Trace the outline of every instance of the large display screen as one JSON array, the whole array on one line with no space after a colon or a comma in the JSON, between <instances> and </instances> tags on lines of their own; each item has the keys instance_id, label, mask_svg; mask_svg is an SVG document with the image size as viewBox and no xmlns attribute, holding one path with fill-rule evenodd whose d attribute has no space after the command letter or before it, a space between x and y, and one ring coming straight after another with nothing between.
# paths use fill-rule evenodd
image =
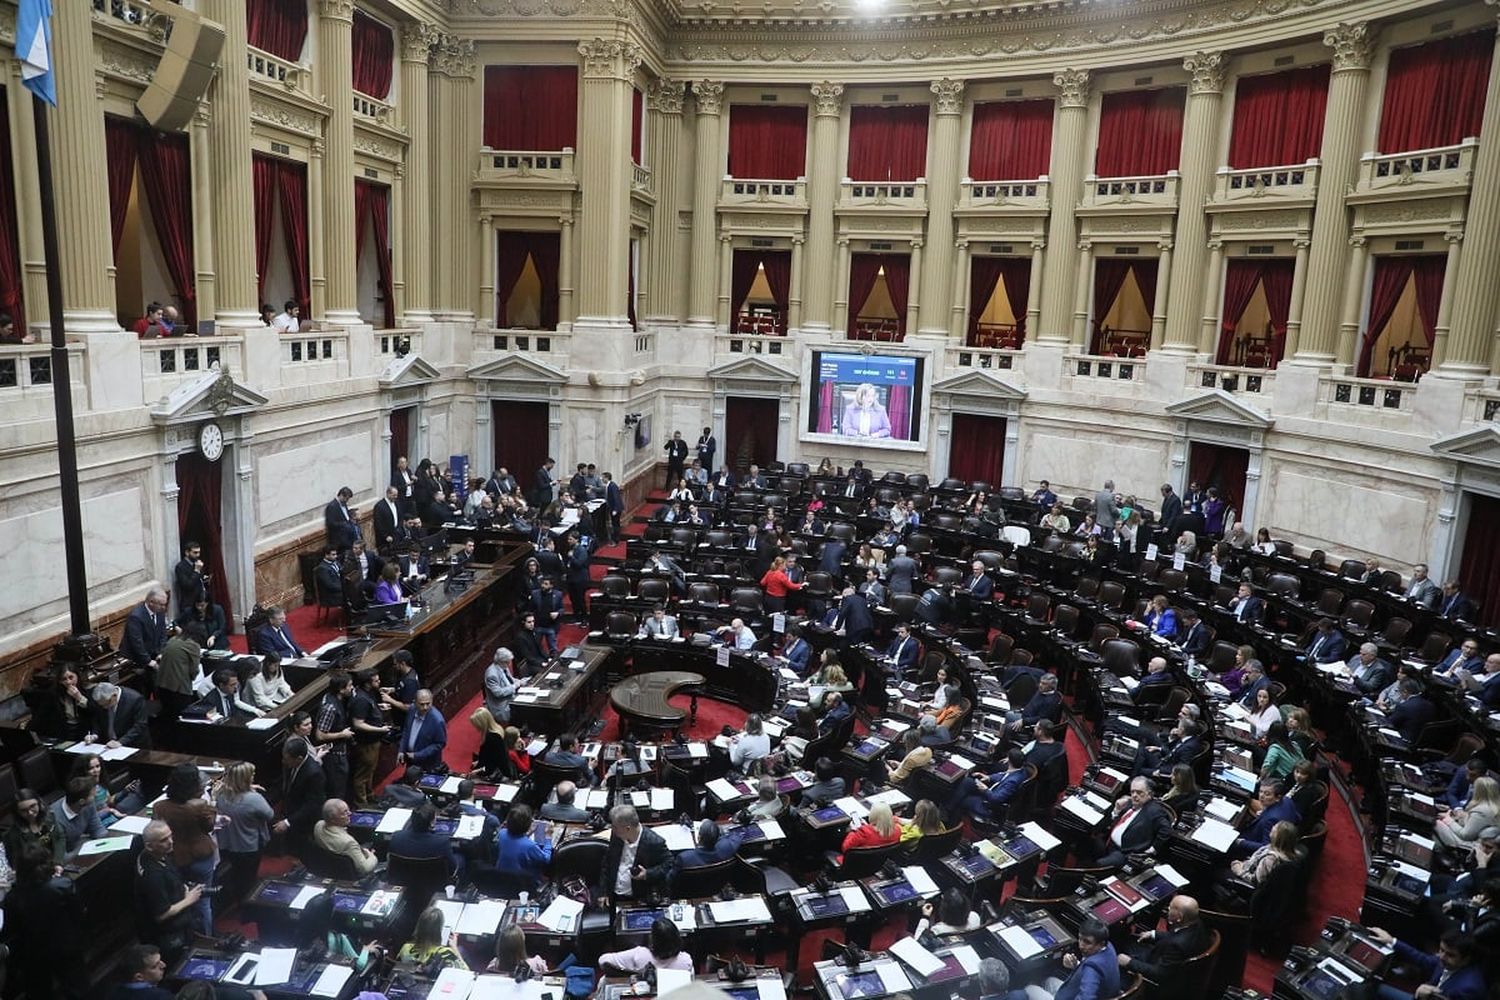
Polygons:
<instances>
[{"instance_id":1,"label":"large display screen","mask_svg":"<svg viewBox=\"0 0 1500 1000\"><path fill-rule=\"evenodd\" d=\"M924 359L895 355L813 352L807 432L830 436L854 444L879 446L883 444L916 442L920 439L921 400Z\"/></svg>"}]
</instances>

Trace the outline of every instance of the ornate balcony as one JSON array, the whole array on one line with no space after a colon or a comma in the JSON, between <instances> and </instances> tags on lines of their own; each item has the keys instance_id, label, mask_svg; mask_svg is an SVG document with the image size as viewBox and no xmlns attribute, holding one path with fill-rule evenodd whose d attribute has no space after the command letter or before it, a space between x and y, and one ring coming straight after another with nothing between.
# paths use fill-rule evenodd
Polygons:
<instances>
[{"instance_id":1,"label":"ornate balcony","mask_svg":"<svg viewBox=\"0 0 1500 1000\"><path fill-rule=\"evenodd\" d=\"M350 374L349 332L345 328L286 335L281 338L282 360L281 378L283 386L311 384L349 378Z\"/></svg>"},{"instance_id":2,"label":"ornate balcony","mask_svg":"<svg viewBox=\"0 0 1500 1000\"><path fill-rule=\"evenodd\" d=\"M764 180L727 177L722 178L718 206L722 210L762 210L803 212L807 210L807 185L805 177L794 180Z\"/></svg>"},{"instance_id":3,"label":"ornate balcony","mask_svg":"<svg viewBox=\"0 0 1500 1000\"><path fill-rule=\"evenodd\" d=\"M577 187L574 150L569 148L559 151L531 151L499 150L483 147L479 153L477 165L477 179L480 184L503 186Z\"/></svg>"},{"instance_id":4,"label":"ornate balcony","mask_svg":"<svg viewBox=\"0 0 1500 1000\"><path fill-rule=\"evenodd\" d=\"M1361 158L1354 196L1396 195L1402 198L1436 196L1466 191L1471 181L1478 145L1477 139L1468 139L1454 146L1392 154L1367 154Z\"/></svg>"},{"instance_id":5,"label":"ornate balcony","mask_svg":"<svg viewBox=\"0 0 1500 1000\"><path fill-rule=\"evenodd\" d=\"M1186 387L1189 393L1204 389L1221 389L1235 395L1243 394L1269 398L1274 388L1275 375L1274 370L1255 368L1204 364L1189 364Z\"/></svg>"},{"instance_id":6,"label":"ornate balcony","mask_svg":"<svg viewBox=\"0 0 1500 1000\"><path fill-rule=\"evenodd\" d=\"M1001 181L976 181L965 178L961 183L958 206L960 212L979 214L1047 213L1050 202L1050 180L1044 176L1036 179Z\"/></svg>"},{"instance_id":7,"label":"ornate balcony","mask_svg":"<svg viewBox=\"0 0 1500 1000\"><path fill-rule=\"evenodd\" d=\"M262 50L252 47L247 47L247 64L252 80L273 84L286 90L309 96L309 84L310 72L307 67L280 58Z\"/></svg>"},{"instance_id":8,"label":"ornate balcony","mask_svg":"<svg viewBox=\"0 0 1500 1000\"><path fill-rule=\"evenodd\" d=\"M864 211L868 210L926 214L926 180L881 182L854 181L847 179L841 180L838 207L839 211Z\"/></svg>"},{"instance_id":9,"label":"ornate balcony","mask_svg":"<svg viewBox=\"0 0 1500 1000\"><path fill-rule=\"evenodd\" d=\"M473 359L475 365L482 364L504 357L520 355L532 357L553 367L567 370L570 334L548 330L517 328L479 328L474 330Z\"/></svg>"},{"instance_id":10,"label":"ornate balcony","mask_svg":"<svg viewBox=\"0 0 1500 1000\"><path fill-rule=\"evenodd\" d=\"M1217 172L1214 192L1209 202L1214 205L1239 208L1247 208L1260 206L1282 208L1289 201L1305 202L1310 205L1315 201L1319 166L1319 162L1315 157L1303 164L1260 168L1238 169L1222 168Z\"/></svg>"},{"instance_id":11,"label":"ornate balcony","mask_svg":"<svg viewBox=\"0 0 1500 1000\"><path fill-rule=\"evenodd\" d=\"M1098 177L1091 175L1085 178L1083 195L1079 206L1081 210L1108 210L1112 212L1135 211L1169 212L1177 210L1179 173L1170 170L1167 174L1129 177Z\"/></svg>"},{"instance_id":12,"label":"ornate balcony","mask_svg":"<svg viewBox=\"0 0 1500 1000\"><path fill-rule=\"evenodd\" d=\"M358 118L377 124L389 127L394 125L394 106L386 101L380 100L355 91L352 96L354 114Z\"/></svg>"},{"instance_id":13,"label":"ornate balcony","mask_svg":"<svg viewBox=\"0 0 1500 1000\"><path fill-rule=\"evenodd\" d=\"M143 386L143 398L149 403L166 396L184 382L199 377L203 372L222 365L236 372L243 372L243 339L239 336L169 338L140 341L140 367Z\"/></svg>"},{"instance_id":14,"label":"ornate balcony","mask_svg":"<svg viewBox=\"0 0 1500 1000\"><path fill-rule=\"evenodd\" d=\"M633 193L651 194L653 190L653 176L650 168L632 162L631 189Z\"/></svg>"}]
</instances>

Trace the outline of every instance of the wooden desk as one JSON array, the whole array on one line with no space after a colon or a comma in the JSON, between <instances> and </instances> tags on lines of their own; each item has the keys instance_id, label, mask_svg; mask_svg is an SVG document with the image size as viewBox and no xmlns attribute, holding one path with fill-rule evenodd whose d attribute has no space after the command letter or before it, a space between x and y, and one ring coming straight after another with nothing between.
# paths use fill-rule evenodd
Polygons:
<instances>
[{"instance_id":1,"label":"wooden desk","mask_svg":"<svg viewBox=\"0 0 1500 1000\"><path fill-rule=\"evenodd\" d=\"M518 727L549 735L558 735L572 729L589 713L595 695L601 691L605 682L605 667L610 660L612 651L604 647L593 646L586 641L578 650L573 660L552 660L544 671L526 680L511 705L511 723ZM541 694L529 699L523 697L528 690L539 690ZM569 665L575 660L584 664L580 670Z\"/></svg>"},{"instance_id":2,"label":"wooden desk","mask_svg":"<svg viewBox=\"0 0 1500 1000\"><path fill-rule=\"evenodd\" d=\"M631 728L637 726L650 732L665 730L677 731L681 728L685 713L680 709L670 704L670 698L684 688L701 688L706 680L701 674L684 671L661 671L629 677L613 686L610 696L611 705L619 715L622 735L627 734ZM697 690L693 692L692 715L696 718Z\"/></svg>"}]
</instances>

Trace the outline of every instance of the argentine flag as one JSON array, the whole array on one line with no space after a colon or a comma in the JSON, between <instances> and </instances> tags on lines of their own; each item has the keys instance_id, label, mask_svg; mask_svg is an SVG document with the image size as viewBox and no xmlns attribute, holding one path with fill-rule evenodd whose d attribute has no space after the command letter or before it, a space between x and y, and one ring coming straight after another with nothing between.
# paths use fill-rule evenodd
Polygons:
<instances>
[{"instance_id":1,"label":"argentine flag","mask_svg":"<svg viewBox=\"0 0 1500 1000\"><path fill-rule=\"evenodd\" d=\"M21 73L23 84L34 94L56 107L56 87L51 58L51 28L52 0L20 0L16 21L15 56L22 64Z\"/></svg>"}]
</instances>

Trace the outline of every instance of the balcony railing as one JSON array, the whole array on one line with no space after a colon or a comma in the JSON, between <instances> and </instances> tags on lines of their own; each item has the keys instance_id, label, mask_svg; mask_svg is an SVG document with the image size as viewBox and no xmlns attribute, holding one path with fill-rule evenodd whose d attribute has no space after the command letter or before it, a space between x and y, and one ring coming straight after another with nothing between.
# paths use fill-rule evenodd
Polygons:
<instances>
[{"instance_id":1,"label":"balcony railing","mask_svg":"<svg viewBox=\"0 0 1500 1000\"><path fill-rule=\"evenodd\" d=\"M652 172L649 168L632 162L631 191L650 194L652 190Z\"/></svg>"},{"instance_id":2,"label":"balcony railing","mask_svg":"<svg viewBox=\"0 0 1500 1000\"><path fill-rule=\"evenodd\" d=\"M722 179L719 202L720 207L770 207L791 208L805 210L807 206L806 179L786 180L763 180L726 177Z\"/></svg>"},{"instance_id":3,"label":"balcony railing","mask_svg":"<svg viewBox=\"0 0 1500 1000\"><path fill-rule=\"evenodd\" d=\"M1274 387L1274 372L1262 369L1230 366L1189 364L1188 369L1187 388L1191 391L1199 389L1220 389L1233 394L1246 394L1268 396Z\"/></svg>"},{"instance_id":4,"label":"balcony railing","mask_svg":"<svg viewBox=\"0 0 1500 1000\"><path fill-rule=\"evenodd\" d=\"M1093 355L1069 354L1064 357L1064 374L1071 378L1084 378L1092 380L1105 380L1140 383L1145 378L1146 358L1129 358Z\"/></svg>"},{"instance_id":5,"label":"balcony railing","mask_svg":"<svg viewBox=\"0 0 1500 1000\"><path fill-rule=\"evenodd\" d=\"M1171 209L1177 207L1179 174L1175 170L1163 175L1102 178L1090 175L1085 179L1084 194L1080 208L1127 208L1131 207Z\"/></svg>"},{"instance_id":6,"label":"balcony railing","mask_svg":"<svg viewBox=\"0 0 1500 1000\"><path fill-rule=\"evenodd\" d=\"M1320 378L1318 400L1333 419L1361 411L1372 413L1379 412L1409 414L1414 406L1417 390L1416 384L1343 376L1329 376Z\"/></svg>"},{"instance_id":7,"label":"balcony railing","mask_svg":"<svg viewBox=\"0 0 1500 1000\"><path fill-rule=\"evenodd\" d=\"M1469 424L1481 422L1500 423L1500 388L1488 387L1471 390L1466 393L1463 414L1464 422Z\"/></svg>"},{"instance_id":8,"label":"balcony railing","mask_svg":"<svg viewBox=\"0 0 1500 1000\"><path fill-rule=\"evenodd\" d=\"M227 366L231 371L243 372L243 342L241 336L172 338L139 341L144 398L149 402L167 395L179 385L217 366Z\"/></svg>"},{"instance_id":9,"label":"balcony railing","mask_svg":"<svg viewBox=\"0 0 1500 1000\"><path fill-rule=\"evenodd\" d=\"M855 181L847 179L841 180L839 203L840 208L874 208L887 207L926 212L926 179L898 182L877 182Z\"/></svg>"},{"instance_id":10,"label":"balcony railing","mask_svg":"<svg viewBox=\"0 0 1500 1000\"><path fill-rule=\"evenodd\" d=\"M309 72L306 67L280 58L264 51L251 47L247 51L247 65L252 78L278 85L289 91L307 93Z\"/></svg>"},{"instance_id":11,"label":"balcony railing","mask_svg":"<svg viewBox=\"0 0 1500 1000\"><path fill-rule=\"evenodd\" d=\"M411 354L420 354L422 346L422 334L420 330L403 328L399 329L380 329L374 331L375 348L378 355L385 358L402 357Z\"/></svg>"},{"instance_id":12,"label":"balcony railing","mask_svg":"<svg viewBox=\"0 0 1500 1000\"><path fill-rule=\"evenodd\" d=\"M340 329L283 336L281 343L282 353L282 385L293 385L317 383L349 376L349 335L348 330Z\"/></svg>"},{"instance_id":13,"label":"balcony railing","mask_svg":"<svg viewBox=\"0 0 1500 1000\"><path fill-rule=\"evenodd\" d=\"M1230 203L1260 200L1270 202L1285 198L1312 199L1316 196L1319 162L1315 157L1303 164L1261 168L1239 169L1222 168L1217 172L1213 202Z\"/></svg>"},{"instance_id":14,"label":"balcony railing","mask_svg":"<svg viewBox=\"0 0 1500 1000\"><path fill-rule=\"evenodd\" d=\"M478 180L483 181L544 181L567 184L576 184L574 150L569 148L559 151L526 151L494 150L487 147L481 149L478 159Z\"/></svg>"},{"instance_id":15,"label":"balcony railing","mask_svg":"<svg viewBox=\"0 0 1500 1000\"><path fill-rule=\"evenodd\" d=\"M1014 369L1022 353L1018 350L966 346L946 348L947 368L952 369L1009 370Z\"/></svg>"},{"instance_id":16,"label":"balcony railing","mask_svg":"<svg viewBox=\"0 0 1500 1000\"><path fill-rule=\"evenodd\" d=\"M128 25L144 29L152 35L156 40L164 42L171 35L172 17L156 12L143 4L126 0L93 0L93 7L96 12Z\"/></svg>"},{"instance_id":17,"label":"balcony railing","mask_svg":"<svg viewBox=\"0 0 1500 1000\"><path fill-rule=\"evenodd\" d=\"M529 355L554 367L567 368L570 334L548 330L540 330L520 328L484 328L474 330L473 353L477 361L486 362L494 360L500 355Z\"/></svg>"},{"instance_id":18,"label":"balcony railing","mask_svg":"<svg viewBox=\"0 0 1500 1000\"><path fill-rule=\"evenodd\" d=\"M746 311L740 315L733 331L717 336L715 346L717 352L723 354L755 354L777 356L791 353L787 346L785 316L779 311Z\"/></svg>"},{"instance_id":19,"label":"balcony railing","mask_svg":"<svg viewBox=\"0 0 1500 1000\"><path fill-rule=\"evenodd\" d=\"M53 392L54 378L50 342L20 345L0 345L0 402L4 403L7 420L14 422L26 419L50 419L53 414ZM81 343L68 343L70 381L76 391L86 385L85 345ZM85 405L82 397L75 396L75 404Z\"/></svg>"},{"instance_id":20,"label":"balcony railing","mask_svg":"<svg viewBox=\"0 0 1500 1000\"><path fill-rule=\"evenodd\" d=\"M1046 211L1049 205L1050 191L1050 180L1045 176L1032 180L988 181L976 181L965 178L961 184L959 204L960 209L1009 209Z\"/></svg>"},{"instance_id":21,"label":"balcony railing","mask_svg":"<svg viewBox=\"0 0 1500 1000\"><path fill-rule=\"evenodd\" d=\"M1470 138L1455 146L1391 154L1368 154L1361 158L1356 191L1360 193L1386 191L1414 186L1467 186L1471 178L1479 141Z\"/></svg>"},{"instance_id":22,"label":"balcony railing","mask_svg":"<svg viewBox=\"0 0 1500 1000\"><path fill-rule=\"evenodd\" d=\"M394 106L387 102L360 93L356 91L352 96L354 114L358 117L382 125L392 125L394 117Z\"/></svg>"}]
</instances>

